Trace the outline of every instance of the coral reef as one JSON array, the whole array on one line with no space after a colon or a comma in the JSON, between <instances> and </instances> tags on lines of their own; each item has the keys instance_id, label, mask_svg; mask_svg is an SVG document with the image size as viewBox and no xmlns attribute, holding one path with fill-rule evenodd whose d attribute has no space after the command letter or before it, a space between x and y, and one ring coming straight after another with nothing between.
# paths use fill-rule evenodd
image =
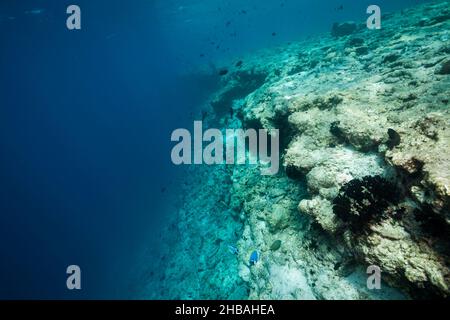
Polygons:
<instances>
[{"instance_id":1,"label":"coral reef","mask_svg":"<svg viewBox=\"0 0 450 320\"><path fill-rule=\"evenodd\" d=\"M177 258L157 268L164 270L163 297L277 299L391 299L443 297L450 296L450 243L448 233L450 222L450 172L449 55L450 1L436 1L384 16L382 30L369 30L354 23L334 24L331 34L268 50L242 59L246 63L241 63L222 78L223 88L212 97L206 121L229 127L280 129L284 172L272 177L262 177L255 166L236 166L199 169L191 174L186 198L177 216L176 229L186 238L169 248L177 251ZM382 271L383 290L367 290L365 270L369 265L378 265ZM259 262L249 267L248 258L255 249L260 253ZM236 245L239 251L235 257L226 252L226 244Z\"/></svg>"}]
</instances>

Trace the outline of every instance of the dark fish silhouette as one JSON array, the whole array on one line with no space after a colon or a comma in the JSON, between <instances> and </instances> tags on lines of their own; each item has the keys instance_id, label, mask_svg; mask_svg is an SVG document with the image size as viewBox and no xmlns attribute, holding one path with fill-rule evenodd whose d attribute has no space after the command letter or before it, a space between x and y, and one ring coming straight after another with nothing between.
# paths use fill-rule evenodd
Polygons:
<instances>
[{"instance_id":1,"label":"dark fish silhouette","mask_svg":"<svg viewBox=\"0 0 450 320\"><path fill-rule=\"evenodd\" d=\"M388 132L389 140L387 141L387 145L390 150L401 143L401 138L399 134L394 129L390 128L389 127Z\"/></svg>"},{"instance_id":2,"label":"dark fish silhouette","mask_svg":"<svg viewBox=\"0 0 450 320\"><path fill-rule=\"evenodd\" d=\"M222 76L226 76L224 75L228 74L228 70L229 69L223 68L219 70L219 75Z\"/></svg>"}]
</instances>

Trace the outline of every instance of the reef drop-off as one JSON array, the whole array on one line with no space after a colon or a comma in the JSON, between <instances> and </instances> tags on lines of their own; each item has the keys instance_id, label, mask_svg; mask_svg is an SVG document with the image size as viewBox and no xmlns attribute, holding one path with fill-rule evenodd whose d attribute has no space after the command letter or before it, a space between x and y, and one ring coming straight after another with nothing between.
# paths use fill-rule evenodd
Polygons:
<instances>
[{"instance_id":1,"label":"reef drop-off","mask_svg":"<svg viewBox=\"0 0 450 320\"><path fill-rule=\"evenodd\" d=\"M165 253L157 263L142 261L143 274L153 273L136 285L141 298L224 299L379 299L444 298L450 296L450 245L448 233L450 222L450 122L449 105L450 79L448 71L450 16L450 4L447 0L429 3L384 16L382 30L353 27L337 38L335 25L332 33L242 58L243 62L221 77L222 88L210 98L206 120L212 127L231 128L279 129L283 168L277 176L261 176L257 166L216 166L189 168L179 192L180 206L168 230L161 235ZM366 267L378 265L382 272L382 290L369 290L366 285ZM248 258L255 249L260 253L259 261L249 267ZM227 248L234 245L238 250L234 256Z\"/></svg>"}]
</instances>

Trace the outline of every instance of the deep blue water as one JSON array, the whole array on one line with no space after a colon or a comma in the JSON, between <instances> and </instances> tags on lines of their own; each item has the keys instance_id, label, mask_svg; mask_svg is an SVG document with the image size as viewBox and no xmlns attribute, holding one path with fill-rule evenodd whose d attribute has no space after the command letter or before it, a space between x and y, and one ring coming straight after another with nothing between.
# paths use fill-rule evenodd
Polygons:
<instances>
[{"instance_id":1,"label":"deep blue water","mask_svg":"<svg viewBox=\"0 0 450 320\"><path fill-rule=\"evenodd\" d=\"M156 236L167 212L166 193L171 192L170 184L179 172L170 162L170 134L173 129L190 124L204 98L216 85L217 77L204 78L198 75L180 76L200 65L221 64L228 59L236 59L247 52L330 31L331 22L353 19L365 20L365 8L373 1L302 1L298 0L230 1L207 0L162 1L76 0L82 11L82 31L68 31L65 26L66 8L73 1L23 1L3 0L0 6L0 298L122 298L128 296L128 276L142 247L157 246ZM82 291L67 291L65 268L71 264L78 264L82 270ZM396 10L421 2L416 0L394 1L376 1L385 11ZM336 10L342 3L344 10ZM43 9L38 14L32 9Z\"/></svg>"}]
</instances>

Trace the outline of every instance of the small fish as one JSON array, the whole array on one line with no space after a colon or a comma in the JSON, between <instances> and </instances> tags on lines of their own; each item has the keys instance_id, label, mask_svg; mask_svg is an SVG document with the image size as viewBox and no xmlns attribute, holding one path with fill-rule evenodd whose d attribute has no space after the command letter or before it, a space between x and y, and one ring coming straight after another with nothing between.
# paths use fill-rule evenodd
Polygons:
<instances>
[{"instance_id":1,"label":"small fish","mask_svg":"<svg viewBox=\"0 0 450 320\"><path fill-rule=\"evenodd\" d=\"M401 143L401 138L400 136L394 129L390 128L389 127L388 132L389 140L387 141L387 145L390 150L394 149L393 148Z\"/></svg>"},{"instance_id":2,"label":"small fish","mask_svg":"<svg viewBox=\"0 0 450 320\"><path fill-rule=\"evenodd\" d=\"M23 12L28 15L37 15L41 14L45 12L45 9L34 9L30 10Z\"/></svg>"},{"instance_id":3,"label":"small fish","mask_svg":"<svg viewBox=\"0 0 450 320\"><path fill-rule=\"evenodd\" d=\"M106 36L107 41L108 40L115 38L117 35L116 33L113 33Z\"/></svg>"},{"instance_id":4,"label":"small fish","mask_svg":"<svg viewBox=\"0 0 450 320\"><path fill-rule=\"evenodd\" d=\"M5 18L1 16L0 17L0 21L4 20L8 20L11 21L16 19L17 18L13 16L9 16Z\"/></svg>"},{"instance_id":5,"label":"small fish","mask_svg":"<svg viewBox=\"0 0 450 320\"><path fill-rule=\"evenodd\" d=\"M232 245L228 245L228 250L229 250L231 254L236 255L240 252L239 251L238 248Z\"/></svg>"},{"instance_id":6,"label":"small fish","mask_svg":"<svg viewBox=\"0 0 450 320\"><path fill-rule=\"evenodd\" d=\"M224 75L228 74L228 69L224 68L220 70L219 71L219 75L222 76L226 76Z\"/></svg>"},{"instance_id":7,"label":"small fish","mask_svg":"<svg viewBox=\"0 0 450 320\"><path fill-rule=\"evenodd\" d=\"M259 255L257 251L256 250L252 252L249 260L249 264L250 266L254 265L258 262L259 258Z\"/></svg>"},{"instance_id":8,"label":"small fish","mask_svg":"<svg viewBox=\"0 0 450 320\"><path fill-rule=\"evenodd\" d=\"M201 113L202 117L202 121L204 121L208 114L208 112L203 110L202 111Z\"/></svg>"}]
</instances>

